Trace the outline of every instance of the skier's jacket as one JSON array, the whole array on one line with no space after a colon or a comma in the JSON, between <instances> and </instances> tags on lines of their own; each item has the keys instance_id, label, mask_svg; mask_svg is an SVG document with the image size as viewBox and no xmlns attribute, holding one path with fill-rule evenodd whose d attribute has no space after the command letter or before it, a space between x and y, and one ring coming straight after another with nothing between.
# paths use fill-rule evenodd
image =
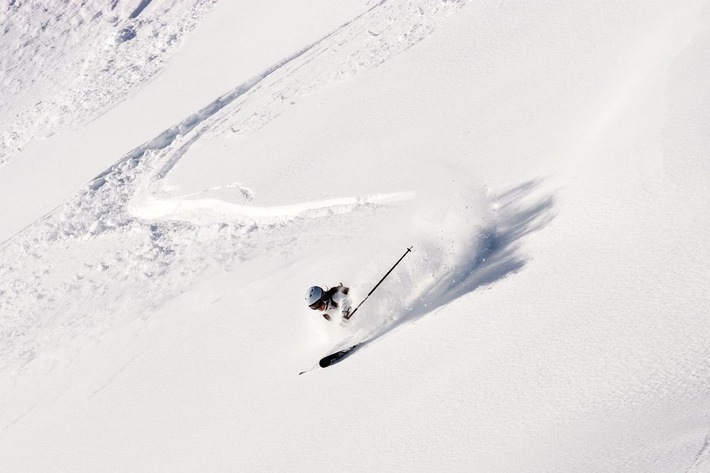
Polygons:
<instances>
[{"instance_id":1,"label":"skier's jacket","mask_svg":"<svg viewBox=\"0 0 710 473\"><path fill-rule=\"evenodd\" d=\"M339 284L338 286L331 288L324 292L322 299L326 305L325 313L332 317L337 315L343 317L349 313L351 309L351 301L348 295L349 291L348 287Z\"/></svg>"}]
</instances>

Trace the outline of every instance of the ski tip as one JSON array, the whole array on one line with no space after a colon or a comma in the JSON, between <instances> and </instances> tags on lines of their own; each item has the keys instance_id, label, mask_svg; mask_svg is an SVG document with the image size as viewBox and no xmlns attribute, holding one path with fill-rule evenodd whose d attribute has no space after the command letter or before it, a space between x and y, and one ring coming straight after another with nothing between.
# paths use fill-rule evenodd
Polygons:
<instances>
[{"instance_id":1,"label":"ski tip","mask_svg":"<svg viewBox=\"0 0 710 473\"><path fill-rule=\"evenodd\" d=\"M315 370L317 367L318 366L314 366L310 368L303 371L299 372L299 376L300 376L311 371Z\"/></svg>"}]
</instances>

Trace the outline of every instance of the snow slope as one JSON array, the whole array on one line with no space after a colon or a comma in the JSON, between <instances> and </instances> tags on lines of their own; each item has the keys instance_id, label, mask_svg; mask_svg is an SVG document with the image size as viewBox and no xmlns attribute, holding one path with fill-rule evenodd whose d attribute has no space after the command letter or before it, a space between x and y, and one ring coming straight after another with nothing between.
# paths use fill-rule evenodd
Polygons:
<instances>
[{"instance_id":1,"label":"snow slope","mask_svg":"<svg viewBox=\"0 0 710 473\"><path fill-rule=\"evenodd\" d=\"M0 376L0 471L269 471L710 472L710 364L708 206L710 95L707 90L710 5L705 2L496 2L373 0L267 2L174 1L67 2L51 12L43 2L10 2L3 10L2 166L0 178ZM310 284L349 284L358 302L410 245L413 251L344 328L304 308L302 295ZM337 366L307 372L321 356L369 334L373 341Z\"/></svg>"}]
</instances>

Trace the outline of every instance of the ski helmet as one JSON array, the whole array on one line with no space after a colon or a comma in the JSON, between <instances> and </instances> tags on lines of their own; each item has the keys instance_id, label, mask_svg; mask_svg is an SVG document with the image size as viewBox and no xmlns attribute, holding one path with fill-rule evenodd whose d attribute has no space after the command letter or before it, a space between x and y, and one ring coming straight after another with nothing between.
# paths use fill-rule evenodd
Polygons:
<instances>
[{"instance_id":1,"label":"ski helmet","mask_svg":"<svg viewBox=\"0 0 710 473\"><path fill-rule=\"evenodd\" d=\"M305 300L306 300L308 306L312 306L320 301L324 293L323 289L317 286L313 286L308 289Z\"/></svg>"}]
</instances>

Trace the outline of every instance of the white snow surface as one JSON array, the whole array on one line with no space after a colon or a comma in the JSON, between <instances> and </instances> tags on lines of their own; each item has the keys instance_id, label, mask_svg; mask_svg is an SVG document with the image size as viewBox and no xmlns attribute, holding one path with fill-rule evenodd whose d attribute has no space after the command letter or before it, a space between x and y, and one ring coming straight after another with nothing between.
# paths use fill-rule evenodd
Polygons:
<instances>
[{"instance_id":1,"label":"white snow surface","mask_svg":"<svg viewBox=\"0 0 710 473\"><path fill-rule=\"evenodd\" d=\"M0 6L0 202L0 472L89 472L360 471L710 473L710 123L710 3L706 0L605 1L371 0L66 0L11 0ZM345 283L357 304L411 245L409 253L345 327L325 320L303 304L308 286ZM368 344L327 370L316 366L321 357L364 338Z\"/></svg>"}]
</instances>

